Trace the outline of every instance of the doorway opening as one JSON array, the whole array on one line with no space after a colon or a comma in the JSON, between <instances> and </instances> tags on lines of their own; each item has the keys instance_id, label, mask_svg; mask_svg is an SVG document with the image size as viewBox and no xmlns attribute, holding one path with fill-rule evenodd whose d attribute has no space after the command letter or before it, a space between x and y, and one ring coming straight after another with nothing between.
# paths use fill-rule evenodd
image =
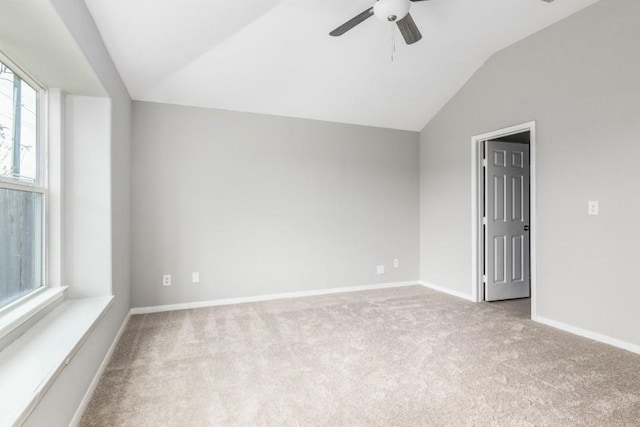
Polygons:
<instances>
[{"instance_id":1,"label":"doorway opening","mask_svg":"<svg viewBox=\"0 0 640 427\"><path fill-rule=\"evenodd\" d=\"M472 160L472 294L477 302L493 301L497 305L520 312L528 317L536 319L536 277L535 273L536 251L535 202L535 121L471 137Z\"/></svg>"}]
</instances>

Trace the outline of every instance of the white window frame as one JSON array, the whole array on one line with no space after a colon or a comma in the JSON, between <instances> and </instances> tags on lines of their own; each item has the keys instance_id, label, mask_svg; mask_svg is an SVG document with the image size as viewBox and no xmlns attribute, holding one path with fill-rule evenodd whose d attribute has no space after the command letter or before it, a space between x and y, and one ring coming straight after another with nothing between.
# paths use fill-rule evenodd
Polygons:
<instances>
[{"instance_id":1,"label":"white window frame","mask_svg":"<svg viewBox=\"0 0 640 427\"><path fill-rule=\"evenodd\" d=\"M49 208L49 196L48 192L50 179L48 166L49 162L49 100L48 91L35 79L17 64L0 51L0 61L8 67L37 92L36 142L38 155L37 176L36 182L30 183L0 177L0 188L38 193L42 195L41 236L42 243L41 252L41 286L25 295L5 305L0 308L0 351L9 344L29 327L62 301L66 287L61 286L51 287L49 281L49 228L51 220L61 221L60 215L51 215ZM62 114L57 114L60 119Z\"/></svg>"}]
</instances>

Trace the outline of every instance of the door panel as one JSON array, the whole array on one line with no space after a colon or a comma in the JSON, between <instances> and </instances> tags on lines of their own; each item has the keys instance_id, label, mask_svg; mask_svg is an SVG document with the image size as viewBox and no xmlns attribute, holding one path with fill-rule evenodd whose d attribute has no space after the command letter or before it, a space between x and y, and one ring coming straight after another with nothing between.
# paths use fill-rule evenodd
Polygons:
<instances>
[{"instance_id":1,"label":"door panel","mask_svg":"<svg viewBox=\"0 0 640 427\"><path fill-rule=\"evenodd\" d=\"M503 221L506 217L505 215L506 211L506 207L505 203L506 199L505 195L506 189L506 176L502 175L493 175L494 187L494 214L493 216L494 222L499 221Z\"/></svg>"},{"instance_id":2,"label":"door panel","mask_svg":"<svg viewBox=\"0 0 640 427\"><path fill-rule=\"evenodd\" d=\"M530 297L530 237L528 229L530 216L529 207L530 200L529 153L529 146L524 144L490 141L485 143L485 157L488 161L485 167L485 204L487 220L485 226L485 300L490 301Z\"/></svg>"},{"instance_id":3,"label":"door panel","mask_svg":"<svg viewBox=\"0 0 640 427\"><path fill-rule=\"evenodd\" d=\"M506 237L504 236L494 236L494 257L493 282L497 284L498 283L506 283L507 250Z\"/></svg>"},{"instance_id":4,"label":"door panel","mask_svg":"<svg viewBox=\"0 0 640 427\"><path fill-rule=\"evenodd\" d=\"M512 275L511 279L515 282L524 280L524 240L522 236L512 236Z\"/></svg>"},{"instance_id":5,"label":"door panel","mask_svg":"<svg viewBox=\"0 0 640 427\"><path fill-rule=\"evenodd\" d=\"M524 221L524 208L523 204L524 200L524 180L522 176L512 176L512 183L511 181L512 189L512 210L511 221Z\"/></svg>"}]
</instances>

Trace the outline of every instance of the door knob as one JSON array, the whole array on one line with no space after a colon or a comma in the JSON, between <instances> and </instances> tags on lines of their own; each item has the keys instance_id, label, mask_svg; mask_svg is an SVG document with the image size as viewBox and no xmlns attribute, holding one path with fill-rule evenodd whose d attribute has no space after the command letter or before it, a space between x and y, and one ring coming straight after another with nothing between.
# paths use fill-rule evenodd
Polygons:
<instances>
[{"instance_id":1,"label":"door knob","mask_svg":"<svg viewBox=\"0 0 640 427\"><path fill-rule=\"evenodd\" d=\"M524 231L529 231L530 228L529 225L524 225Z\"/></svg>"}]
</instances>

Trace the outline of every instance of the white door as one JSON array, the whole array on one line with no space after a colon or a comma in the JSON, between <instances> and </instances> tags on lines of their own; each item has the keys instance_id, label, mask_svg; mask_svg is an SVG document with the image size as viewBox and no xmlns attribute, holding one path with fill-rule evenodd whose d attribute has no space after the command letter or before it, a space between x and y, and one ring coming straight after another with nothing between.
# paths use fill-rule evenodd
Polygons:
<instances>
[{"instance_id":1,"label":"white door","mask_svg":"<svg viewBox=\"0 0 640 427\"><path fill-rule=\"evenodd\" d=\"M506 142L486 141L485 146L485 222L485 264L484 293L486 301L494 301L530 297L530 237L529 230L530 208L530 178L529 145Z\"/></svg>"}]
</instances>

